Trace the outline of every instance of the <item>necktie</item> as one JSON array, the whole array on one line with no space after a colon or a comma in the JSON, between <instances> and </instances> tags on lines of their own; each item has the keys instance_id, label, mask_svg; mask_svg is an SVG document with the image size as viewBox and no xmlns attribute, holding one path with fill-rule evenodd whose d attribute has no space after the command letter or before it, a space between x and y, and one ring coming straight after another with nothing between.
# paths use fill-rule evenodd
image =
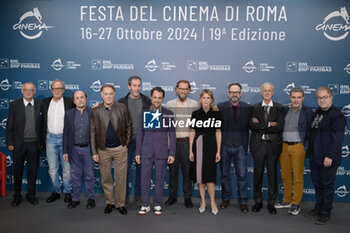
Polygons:
<instances>
[{"instance_id":1,"label":"necktie","mask_svg":"<svg viewBox=\"0 0 350 233\"><path fill-rule=\"evenodd\" d=\"M264 106L264 119L267 124L268 121L268 110L269 106ZM268 134L265 134L265 140L270 140L270 138Z\"/></svg>"},{"instance_id":2,"label":"necktie","mask_svg":"<svg viewBox=\"0 0 350 233\"><path fill-rule=\"evenodd\" d=\"M237 119L237 106L233 106L233 120L236 121Z\"/></svg>"}]
</instances>

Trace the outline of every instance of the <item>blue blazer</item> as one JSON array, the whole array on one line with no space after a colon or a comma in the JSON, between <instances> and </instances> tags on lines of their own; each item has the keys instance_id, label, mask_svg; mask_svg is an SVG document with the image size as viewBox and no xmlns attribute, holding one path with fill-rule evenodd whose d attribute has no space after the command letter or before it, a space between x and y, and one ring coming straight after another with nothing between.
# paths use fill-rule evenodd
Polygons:
<instances>
[{"instance_id":1,"label":"blue blazer","mask_svg":"<svg viewBox=\"0 0 350 233\"><path fill-rule=\"evenodd\" d=\"M324 158L327 157L333 160L332 164L337 165L341 164L342 158L342 143L343 143L345 127L346 123L346 119L342 112L336 107L332 105L328 112L321 121L317 131L314 147L314 155L310 157L313 158L315 162L319 164L323 164ZM322 109L318 108L315 113L314 116Z\"/></svg>"},{"instance_id":2,"label":"blue blazer","mask_svg":"<svg viewBox=\"0 0 350 233\"><path fill-rule=\"evenodd\" d=\"M303 104L301 110L298 122L298 130L301 141L303 144L305 151L307 151L308 145L308 141L311 125L311 123L314 117L314 113L311 108L308 107ZM285 116L286 116L290 108L286 107L284 110Z\"/></svg>"},{"instance_id":3,"label":"blue blazer","mask_svg":"<svg viewBox=\"0 0 350 233\"><path fill-rule=\"evenodd\" d=\"M144 129L143 124L143 112L148 110L150 108L146 108L141 114L136 141L136 155L140 155L142 159L143 158L153 158L153 155L157 159L167 159L169 155L175 157L176 143L176 139L175 128L172 124L171 127L164 127L161 121L161 129ZM163 107L162 108L162 114L161 119L165 118L165 122L174 121L174 116L173 112Z\"/></svg>"},{"instance_id":4,"label":"blue blazer","mask_svg":"<svg viewBox=\"0 0 350 233\"><path fill-rule=\"evenodd\" d=\"M65 154L67 153L69 157L71 156L74 144L74 130L75 112L76 108L74 108L69 110L65 113L64 122L63 142L63 154ZM86 106L86 109L90 120L92 108L88 106ZM90 135L89 138L90 140Z\"/></svg>"},{"instance_id":5,"label":"blue blazer","mask_svg":"<svg viewBox=\"0 0 350 233\"><path fill-rule=\"evenodd\" d=\"M248 152L249 130L249 125L248 127L249 120L251 116L251 105L248 104L244 102L240 101L240 107L241 127L242 129L241 134L243 146L244 150L245 149L246 153ZM222 119L222 126L221 130L222 134L222 145L225 145L227 139L227 135L230 130L228 127L228 122L233 120L232 119L230 109L229 101L225 101L225 102L220 103L219 102L218 107L220 111Z\"/></svg>"}]
</instances>

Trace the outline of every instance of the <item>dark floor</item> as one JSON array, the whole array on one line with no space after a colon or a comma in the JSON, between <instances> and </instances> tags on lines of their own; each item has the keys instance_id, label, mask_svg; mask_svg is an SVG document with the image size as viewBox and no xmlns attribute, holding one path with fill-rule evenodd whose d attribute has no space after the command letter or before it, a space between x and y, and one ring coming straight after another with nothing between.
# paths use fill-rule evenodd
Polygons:
<instances>
[{"instance_id":1,"label":"dark floor","mask_svg":"<svg viewBox=\"0 0 350 233\"><path fill-rule=\"evenodd\" d=\"M122 216L116 211L107 215L103 213L105 205L103 195L99 194L96 198L97 205L95 209L86 210L86 198L82 196L81 205L74 209L67 209L67 204L63 202L62 198L53 203L49 204L45 202L50 193L38 193L37 197L39 201L39 205L33 206L25 200L17 207L11 207L12 195L14 194L10 191L5 198L0 198L0 233L15 233L76 233L81 232L85 233L110 232L125 233L123 232L138 233L167 233L178 232L185 233L189 232L212 233L223 233L228 232L233 233L266 232L270 233L274 232L283 233L291 232L295 233L321 233L325 232L342 233L346 233L350 232L350 203L334 203L334 208L331 221L328 225L321 226L315 225L313 219L304 217L302 213L297 216L288 215L286 209L281 210L274 216L268 213L266 206L258 213L241 214L234 199L228 209L220 210L219 214L215 216L208 210L201 215L198 211L200 201L198 197L192 200L196 206L192 209L184 208L183 199L180 197L175 205L164 208L164 214L161 216L155 216L152 211L145 216L140 216L137 214L138 208L132 205L128 205L128 215ZM311 209L314 203L307 202L302 204L302 210L307 210ZM217 200L217 204L220 205L220 200Z\"/></svg>"}]
</instances>

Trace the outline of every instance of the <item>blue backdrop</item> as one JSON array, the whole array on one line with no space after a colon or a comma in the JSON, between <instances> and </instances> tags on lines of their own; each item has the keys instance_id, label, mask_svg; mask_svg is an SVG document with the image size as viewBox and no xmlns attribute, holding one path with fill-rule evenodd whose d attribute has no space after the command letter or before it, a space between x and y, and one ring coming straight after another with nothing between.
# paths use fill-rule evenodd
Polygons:
<instances>
[{"instance_id":1,"label":"blue backdrop","mask_svg":"<svg viewBox=\"0 0 350 233\"><path fill-rule=\"evenodd\" d=\"M287 105L289 91L292 87L301 86L306 93L305 104L316 108L314 93L316 88L323 85L331 87L335 94L334 102L348 118L350 114L350 61L349 56L350 26L348 12L350 8L349 1L310 0L278 1L225 1L188 0L166 1L89 1L48 0L44 1L16 0L6 0L1 2L0 15L0 126L1 150L7 157L7 188L13 191L12 162L12 155L6 148L5 133L8 108L11 101L21 97L20 90L24 82L33 81L37 86L36 98L42 99L51 95L50 84L57 77L66 83L66 95L71 95L74 91L79 89L87 91L90 105L100 101L99 89L103 84L112 83L117 88L116 99L128 94L127 80L130 75L142 76L142 92L147 95L152 87L159 85L166 89L165 101L176 98L175 83L180 79L190 80L192 87L191 98L198 99L201 89L212 89L217 103L226 100L227 85L231 82L241 82L244 90L242 100L253 104L261 100L258 87L264 82L272 82L275 86L274 101ZM335 201L350 202L350 171L349 148L350 138L348 129L346 129L343 151L343 162L338 170L335 186L336 192ZM41 153L38 181L38 191L50 191L50 187L46 155ZM305 159L305 179L303 200L314 200L314 189L310 177L309 160ZM252 199L253 167L253 160L249 154L249 195ZM95 166L95 192L102 192L99 168ZM279 178L279 195L283 194L283 186ZM267 195L267 182L265 177L263 192ZM168 180L166 182L164 195L168 195ZM221 188L218 181L216 188L219 197ZM27 180L24 176L23 183L25 190ZM232 177L235 181L234 169L232 166ZM193 194L198 196L198 187Z\"/></svg>"}]
</instances>

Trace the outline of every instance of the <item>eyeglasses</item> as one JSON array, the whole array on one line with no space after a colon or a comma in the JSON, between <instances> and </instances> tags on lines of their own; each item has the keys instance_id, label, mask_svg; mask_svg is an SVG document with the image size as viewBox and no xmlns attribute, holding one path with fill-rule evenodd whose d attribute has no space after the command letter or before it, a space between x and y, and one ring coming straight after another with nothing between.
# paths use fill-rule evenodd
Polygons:
<instances>
[{"instance_id":1,"label":"eyeglasses","mask_svg":"<svg viewBox=\"0 0 350 233\"><path fill-rule=\"evenodd\" d=\"M238 91L228 91L229 94L240 94L242 92Z\"/></svg>"},{"instance_id":2,"label":"eyeglasses","mask_svg":"<svg viewBox=\"0 0 350 233\"><path fill-rule=\"evenodd\" d=\"M24 92L34 92L34 89L23 89Z\"/></svg>"},{"instance_id":3,"label":"eyeglasses","mask_svg":"<svg viewBox=\"0 0 350 233\"><path fill-rule=\"evenodd\" d=\"M51 88L51 90L55 91L59 91L60 89L60 91L65 89L62 87L60 88Z\"/></svg>"},{"instance_id":4,"label":"eyeglasses","mask_svg":"<svg viewBox=\"0 0 350 233\"><path fill-rule=\"evenodd\" d=\"M319 100L325 100L329 98L331 96L317 96L316 98Z\"/></svg>"}]
</instances>

